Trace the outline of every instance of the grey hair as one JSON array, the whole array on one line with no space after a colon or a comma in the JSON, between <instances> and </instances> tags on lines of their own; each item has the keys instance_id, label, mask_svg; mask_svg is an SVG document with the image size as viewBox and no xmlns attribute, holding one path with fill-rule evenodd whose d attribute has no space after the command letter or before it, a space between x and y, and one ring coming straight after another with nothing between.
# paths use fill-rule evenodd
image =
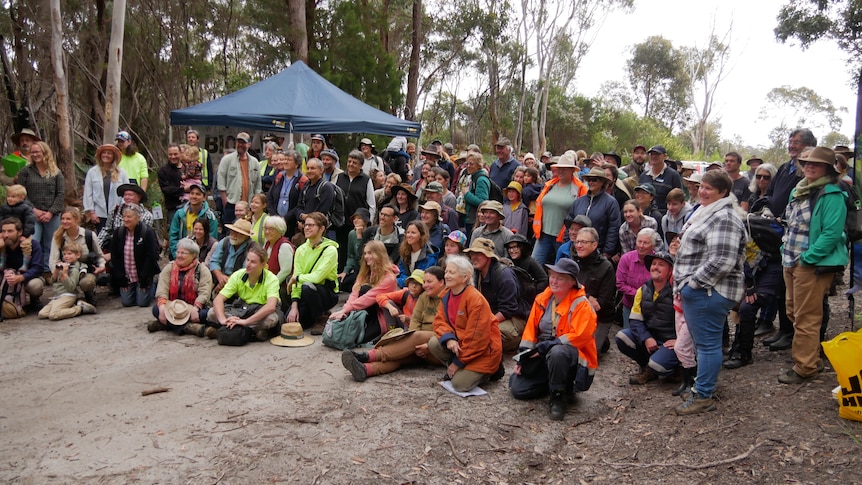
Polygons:
<instances>
[{"instance_id":1,"label":"grey hair","mask_svg":"<svg viewBox=\"0 0 862 485\"><path fill-rule=\"evenodd\" d=\"M178 250L182 249L196 256L198 256L200 252L200 248L198 244L194 240L187 238L183 238L178 241L176 248Z\"/></svg>"},{"instance_id":2,"label":"grey hair","mask_svg":"<svg viewBox=\"0 0 862 485\"><path fill-rule=\"evenodd\" d=\"M598 242L599 240L599 235L596 229L592 227L585 227L581 229L580 229L577 234L585 233L586 234L590 234L594 242Z\"/></svg>"},{"instance_id":3,"label":"grey hair","mask_svg":"<svg viewBox=\"0 0 862 485\"><path fill-rule=\"evenodd\" d=\"M655 229L649 228L644 228L639 231L637 236L645 235L649 237L652 241L654 248L658 246L660 241L660 237L658 233Z\"/></svg>"},{"instance_id":4,"label":"grey hair","mask_svg":"<svg viewBox=\"0 0 862 485\"><path fill-rule=\"evenodd\" d=\"M312 164L313 163L318 166L322 169L323 168L323 164L321 160L319 158L313 157L306 162L306 166L308 166Z\"/></svg>"},{"instance_id":5,"label":"grey hair","mask_svg":"<svg viewBox=\"0 0 862 485\"><path fill-rule=\"evenodd\" d=\"M775 166L769 163L763 163L754 170L754 176L753 176L749 186L749 190L754 194L758 193L756 182L756 177L757 173L763 170L767 171L772 179L774 178L777 172L777 170Z\"/></svg>"},{"instance_id":6,"label":"grey hair","mask_svg":"<svg viewBox=\"0 0 862 485\"><path fill-rule=\"evenodd\" d=\"M446 263L447 267L451 265L461 274L468 276L468 285L472 286L474 283L473 279L474 269L472 263L467 257L460 255L449 255L446 259Z\"/></svg>"},{"instance_id":7,"label":"grey hair","mask_svg":"<svg viewBox=\"0 0 862 485\"><path fill-rule=\"evenodd\" d=\"M276 142L272 141L265 143L264 149L271 149L274 151L278 149L280 147L279 146Z\"/></svg>"},{"instance_id":8,"label":"grey hair","mask_svg":"<svg viewBox=\"0 0 862 485\"><path fill-rule=\"evenodd\" d=\"M801 140L804 146L813 147L817 146L817 140L813 133L810 129L804 128L800 128L792 131L789 136L788 139L792 138L797 135L801 135Z\"/></svg>"},{"instance_id":9,"label":"grey hair","mask_svg":"<svg viewBox=\"0 0 862 485\"><path fill-rule=\"evenodd\" d=\"M287 227L286 222L281 216L270 216L265 219L264 223L264 227L271 227L283 235L286 231Z\"/></svg>"},{"instance_id":10,"label":"grey hair","mask_svg":"<svg viewBox=\"0 0 862 485\"><path fill-rule=\"evenodd\" d=\"M350 151L348 155L348 159L352 158L353 159L359 162L364 162L365 158L364 153L359 150L354 149Z\"/></svg>"},{"instance_id":11,"label":"grey hair","mask_svg":"<svg viewBox=\"0 0 862 485\"><path fill-rule=\"evenodd\" d=\"M122 213L131 212L139 219L143 216L143 210L140 205L134 204L125 204L122 209Z\"/></svg>"}]
</instances>

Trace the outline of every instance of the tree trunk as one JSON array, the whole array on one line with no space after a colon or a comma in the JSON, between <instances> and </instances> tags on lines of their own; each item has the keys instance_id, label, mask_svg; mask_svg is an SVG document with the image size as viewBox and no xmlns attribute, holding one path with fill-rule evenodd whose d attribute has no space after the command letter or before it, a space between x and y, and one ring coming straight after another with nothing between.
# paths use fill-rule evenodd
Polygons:
<instances>
[{"instance_id":1,"label":"tree trunk","mask_svg":"<svg viewBox=\"0 0 862 485\"><path fill-rule=\"evenodd\" d=\"M113 4L112 21L106 87L105 111L106 115L103 137L103 144L109 144L114 141L113 137L119 130L121 75L123 55L124 24L125 20L126 0L114 0Z\"/></svg>"},{"instance_id":2,"label":"tree trunk","mask_svg":"<svg viewBox=\"0 0 862 485\"><path fill-rule=\"evenodd\" d=\"M295 61L300 60L308 65L309 42L306 10L306 4L305 0L288 0L288 14L289 20L288 31L289 41L291 49L291 61Z\"/></svg>"},{"instance_id":3,"label":"tree trunk","mask_svg":"<svg viewBox=\"0 0 862 485\"><path fill-rule=\"evenodd\" d=\"M69 105L68 84L63 56L63 27L60 6L60 0L50 0L51 28L51 58L54 74L54 84L56 95L56 114L59 149L57 155L57 161L60 169L68 180L74 180L75 176ZM67 193L77 193L77 183L69 183L66 187Z\"/></svg>"},{"instance_id":4,"label":"tree trunk","mask_svg":"<svg viewBox=\"0 0 862 485\"><path fill-rule=\"evenodd\" d=\"M422 4L421 0L413 0L411 49L408 73L407 91L404 116L408 120L415 120L419 93L418 90L420 57L422 33Z\"/></svg>"}]
</instances>

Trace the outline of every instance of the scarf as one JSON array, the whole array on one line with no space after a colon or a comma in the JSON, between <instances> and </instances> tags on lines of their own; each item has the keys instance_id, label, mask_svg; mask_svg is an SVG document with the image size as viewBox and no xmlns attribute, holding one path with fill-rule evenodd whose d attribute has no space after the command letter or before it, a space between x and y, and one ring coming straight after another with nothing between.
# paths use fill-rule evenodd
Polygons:
<instances>
[{"instance_id":1,"label":"scarf","mask_svg":"<svg viewBox=\"0 0 862 485\"><path fill-rule=\"evenodd\" d=\"M803 178L797 183L793 197L797 199L803 199L807 198L811 191L818 189L830 183L832 178L825 176L809 183L808 178Z\"/></svg>"},{"instance_id":2,"label":"scarf","mask_svg":"<svg viewBox=\"0 0 862 485\"><path fill-rule=\"evenodd\" d=\"M180 267L178 263L174 261L171 271L168 300L180 299L190 304L194 304L197 297L197 284L194 277L186 273L191 270L195 270L196 265L199 264L198 258L193 258L191 263L185 267ZM182 288L180 288L180 273L184 273L185 277L183 279Z\"/></svg>"},{"instance_id":3,"label":"scarf","mask_svg":"<svg viewBox=\"0 0 862 485\"><path fill-rule=\"evenodd\" d=\"M685 235L688 229L691 227L699 226L703 224L709 224L712 215L725 208L733 205L733 198L728 196L718 200L706 206L700 205L696 206L692 211L691 215L683 227L680 235L681 239L681 243L685 243Z\"/></svg>"}]
</instances>

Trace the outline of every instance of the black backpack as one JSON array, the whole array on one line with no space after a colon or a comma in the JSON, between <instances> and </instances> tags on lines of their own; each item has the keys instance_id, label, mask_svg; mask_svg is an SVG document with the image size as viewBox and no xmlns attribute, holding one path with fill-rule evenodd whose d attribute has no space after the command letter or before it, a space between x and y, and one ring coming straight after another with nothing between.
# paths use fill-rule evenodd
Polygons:
<instances>
[{"instance_id":1,"label":"black backpack","mask_svg":"<svg viewBox=\"0 0 862 485\"><path fill-rule=\"evenodd\" d=\"M506 258L500 258L498 266L498 271L502 271L503 268L508 267L513 271L518 281L520 288L520 298L529 310L531 308L538 293L536 281L530 273L524 269L516 265Z\"/></svg>"},{"instance_id":2,"label":"black backpack","mask_svg":"<svg viewBox=\"0 0 862 485\"><path fill-rule=\"evenodd\" d=\"M345 223L345 196L343 190L337 184L323 180L318 186L315 197L319 199L320 197L320 191L324 184L328 184L332 186L334 190L332 206L329 214L325 214L328 216L331 227L342 227Z\"/></svg>"},{"instance_id":3,"label":"black backpack","mask_svg":"<svg viewBox=\"0 0 862 485\"><path fill-rule=\"evenodd\" d=\"M844 199L847 211L844 226L844 231L847 237L847 242L851 243L862 239L862 208L860 208L861 203L855 188L840 180L837 185L843 190L846 195ZM812 192L810 206L813 213L817 201L822 193L822 188Z\"/></svg>"},{"instance_id":4,"label":"black backpack","mask_svg":"<svg viewBox=\"0 0 862 485\"><path fill-rule=\"evenodd\" d=\"M501 189L489 176L483 173L475 180L477 180L483 176L488 178L490 184L488 200L493 200L504 204L505 199L503 193Z\"/></svg>"},{"instance_id":5,"label":"black backpack","mask_svg":"<svg viewBox=\"0 0 862 485\"><path fill-rule=\"evenodd\" d=\"M776 219L756 214L747 214L744 222L749 236L760 250L770 261L774 261L780 257L780 249L784 232L784 228Z\"/></svg>"}]
</instances>

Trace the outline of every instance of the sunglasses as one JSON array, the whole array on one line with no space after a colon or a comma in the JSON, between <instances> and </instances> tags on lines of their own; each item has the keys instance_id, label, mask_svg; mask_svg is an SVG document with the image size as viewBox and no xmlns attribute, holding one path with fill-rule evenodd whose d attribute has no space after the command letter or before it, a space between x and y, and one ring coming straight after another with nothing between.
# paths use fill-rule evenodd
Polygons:
<instances>
[{"instance_id":1,"label":"sunglasses","mask_svg":"<svg viewBox=\"0 0 862 485\"><path fill-rule=\"evenodd\" d=\"M768 175L757 174L756 177L756 179L761 180L770 180L772 176Z\"/></svg>"}]
</instances>

